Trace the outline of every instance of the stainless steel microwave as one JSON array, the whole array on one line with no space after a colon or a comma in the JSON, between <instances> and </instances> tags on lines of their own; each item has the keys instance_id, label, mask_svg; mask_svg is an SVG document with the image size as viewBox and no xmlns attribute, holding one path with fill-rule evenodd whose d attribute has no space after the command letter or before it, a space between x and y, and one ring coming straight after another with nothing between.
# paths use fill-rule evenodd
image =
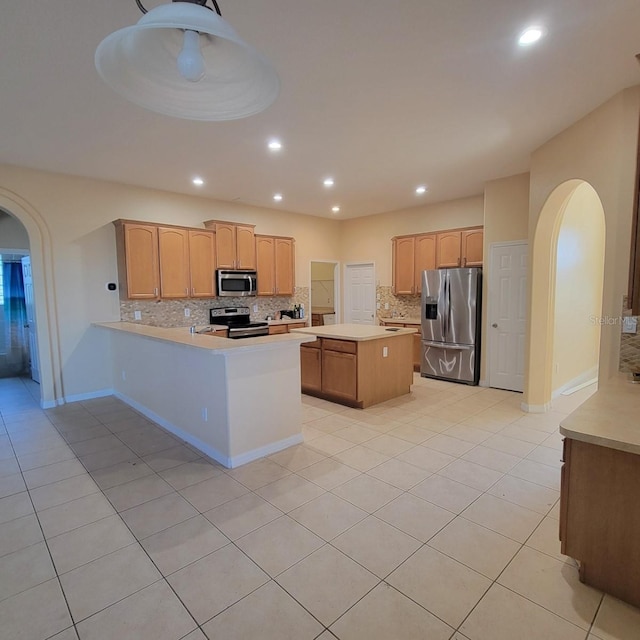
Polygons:
<instances>
[{"instance_id":1,"label":"stainless steel microwave","mask_svg":"<svg viewBox=\"0 0 640 640\"><path fill-rule=\"evenodd\" d=\"M251 271L223 270L217 270L217 295L220 297L244 297L257 295L257 271Z\"/></svg>"}]
</instances>

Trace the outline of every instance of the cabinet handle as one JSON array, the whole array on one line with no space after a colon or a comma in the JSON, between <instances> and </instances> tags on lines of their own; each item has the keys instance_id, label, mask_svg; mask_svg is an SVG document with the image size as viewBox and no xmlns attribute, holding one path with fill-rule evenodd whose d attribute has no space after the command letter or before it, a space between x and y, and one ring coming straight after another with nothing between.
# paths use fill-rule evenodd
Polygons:
<instances>
[{"instance_id":1,"label":"cabinet handle","mask_svg":"<svg viewBox=\"0 0 640 640\"><path fill-rule=\"evenodd\" d=\"M237 261L237 268L241 268L241 261L239 258Z\"/></svg>"},{"instance_id":2,"label":"cabinet handle","mask_svg":"<svg viewBox=\"0 0 640 640\"><path fill-rule=\"evenodd\" d=\"M196 290L195 292L195 288L192 288L192 296L195 296Z\"/></svg>"},{"instance_id":3,"label":"cabinet handle","mask_svg":"<svg viewBox=\"0 0 640 640\"><path fill-rule=\"evenodd\" d=\"M458 257L457 262L458 268L461 264L461 259L459 258Z\"/></svg>"},{"instance_id":4,"label":"cabinet handle","mask_svg":"<svg viewBox=\"0 0 640 640\"><path fill-rule=\"evenodd\" d=\"M465 258L467 257L463 258L463 263L462 265L463 267L466 266L467 259Z\"/></svg>"},{"instance_id":5,"label":"cabinet handle","mask_svg":"<svg viewBox=\"0 0 640 640\"><path fill-rule=\"evenodd\" d=\"M156 288L158 287L154 288L154 294L157 298L158 294L158 288Z\"/></svg>"},{"instance_id":6,"label":"cabinet handle","mask_svg":"<svg viewBox=\"0 0 640 640\"><path fill-rule=\"evenodd\" d=\"M185 292L188 297L189 294L189 288L185 288Z\"/></svg>"}]
</instances>

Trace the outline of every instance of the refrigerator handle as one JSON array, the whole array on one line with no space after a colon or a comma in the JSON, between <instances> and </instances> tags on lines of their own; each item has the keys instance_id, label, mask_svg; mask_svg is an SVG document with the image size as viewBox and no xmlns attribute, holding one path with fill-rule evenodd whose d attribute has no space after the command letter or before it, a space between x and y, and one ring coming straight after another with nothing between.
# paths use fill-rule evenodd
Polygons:
<instances>
[{"instance_id":1,"label":"refrigerator handle","mask_svg":"<svg viewBox=\"0 0 640 640\"><path fill-rule=\"evenodd\" d=\"M442 323L442 328L443 338L446 343L447 340L448 328L449 312L449 308L448 301L449 303L448 280L448 274L446 271L444 274L443 292L444 300L444 305Z\"/></svg>"},{"instance_id":2,"label":"refrigerator handle","mask_svg":"<svg viewBox=\"0 0 640 640\"><path fill-rule=\"evenodd\" d=\"M445 338L447 342L451 341L450 333L451 319L451 304L450 281L450 274L447 270L446 279L447 284L446 289L446 333Z\"/></svg>"}]
</instances>

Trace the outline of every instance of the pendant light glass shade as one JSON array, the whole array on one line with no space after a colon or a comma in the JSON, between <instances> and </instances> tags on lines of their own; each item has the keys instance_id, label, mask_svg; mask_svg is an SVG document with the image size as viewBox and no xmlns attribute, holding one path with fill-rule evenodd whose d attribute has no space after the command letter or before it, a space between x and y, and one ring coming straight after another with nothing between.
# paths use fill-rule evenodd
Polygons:
<instances>
[{"instance_id":1,"label":"pendant light glass shade","mask_svg":"<svg viewBox=\"0 0 640 640\"><path fill-rule=\"evenodd\" d=\"M219 121L243 118L260 112L272 104L279 93L279 80L275 69L262 55L240 38L229 24L216 13L200 5L184 2L175 2L168 5L161 5L147 12L136 25L116 31L103 40L96 50L95 63L99 74L108 85L131 102L159 113L180 118L207 121Z\"/></svg>"}]
</instances>

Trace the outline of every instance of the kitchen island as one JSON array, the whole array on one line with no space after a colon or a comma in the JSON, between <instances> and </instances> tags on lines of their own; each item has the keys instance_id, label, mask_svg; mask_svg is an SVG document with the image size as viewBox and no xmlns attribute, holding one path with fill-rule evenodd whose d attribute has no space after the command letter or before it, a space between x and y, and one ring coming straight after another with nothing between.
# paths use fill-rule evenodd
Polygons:
<instances>
[{"instance_id":1,"label":"kitchen island","mask_svg":"<svg viewBox=\"0 0 640 640\"><path fill-rule=\"evenodd\" d=\"M109 331L113 394L175 435L227 467L235 467L301 442L300 345L313 337L293 333L236 340L204 334L190 333L189 328L170 329L125 322L95 323L97 329Z\"/></svg>"},{"instance_id":2,"label":"kitchen island","mask_svg":"<svg viewBox=\"0 0 640 640\"><path fill-rule=\"evenodd\" d=\"M640 386L632 384L622 373L620 377L605 384L576 410L560 423L560 433L565 436L561 480L560 513L560 536L562 553L580 561L580 580L640 608L640 474Z\"/></svg>"},{"instance_id":3,"label":"kitchen island","mask_svg":"<svg viewBox=\"0 0 640 640\"><path fill-rule=\"evenodd\" d=\"M316 340L301 345L300 353L301 365L301 387L303 392L312 395L357 408L364 408L409 393L413 378L412 350L414 329L393 327L391 329L374 325L340 324L298 329L293 329L290 335L299 334L314 336Z\"/></svg>"}]
</instances>

